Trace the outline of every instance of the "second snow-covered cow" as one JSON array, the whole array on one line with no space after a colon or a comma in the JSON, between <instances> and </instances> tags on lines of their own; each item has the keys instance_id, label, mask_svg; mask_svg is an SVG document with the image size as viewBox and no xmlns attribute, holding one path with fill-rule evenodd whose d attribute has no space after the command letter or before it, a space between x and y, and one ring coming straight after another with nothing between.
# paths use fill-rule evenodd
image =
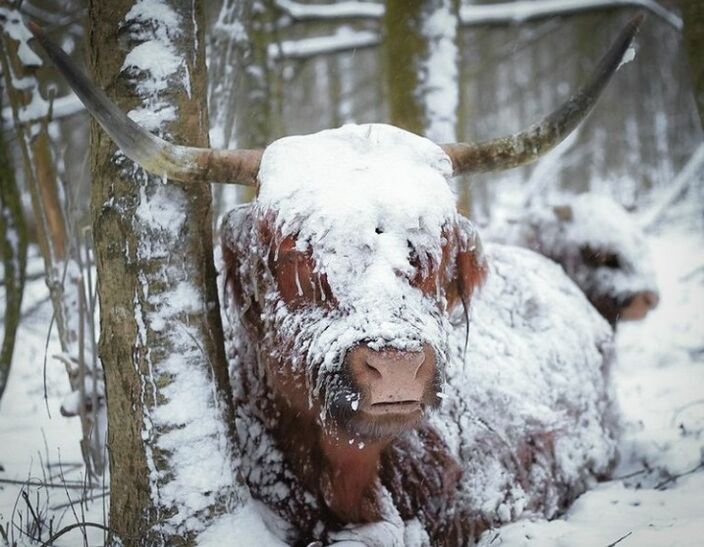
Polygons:
<instances>
[{"instance_id":1,"label":"second snow-covered cow","mask_svg":"<svg viewBox=\"0 0 704 547\"><path fill-rule=\"evenodd\" d=\"M590 193L571 197L567 203L551 206L533 206L492 232L492 239L529 248L559 263L571 279L583 290L590 301L612 326L622 320L640 320L658 304L659 298L647 242L642 229L625 209L609 197Z\"/></svg>"}]
</instances>

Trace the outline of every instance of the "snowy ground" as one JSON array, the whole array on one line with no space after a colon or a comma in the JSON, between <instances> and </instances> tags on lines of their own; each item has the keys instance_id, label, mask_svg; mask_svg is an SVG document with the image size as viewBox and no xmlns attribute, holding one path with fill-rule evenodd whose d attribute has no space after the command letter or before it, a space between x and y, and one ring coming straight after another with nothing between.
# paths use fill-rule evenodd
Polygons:
<instances>
[{"instance_id":1,"label":"snowy ground","mask_svg":"<svg viewBox=\"0 0 704 547\"><path fill-rule=\"evenodd\" d=\"M623 325L618 333L619 360L614 371L614 379L625 417L625 431L621 447L622 461L615 475L621 479L604 483L582 496L562 519L551 521L521 521L484 534L482 546L612 546L701 546L704 536L704 466L704 237L699 222L687 226L681 221L670 225L651 237L661 295L661 306L640 323ZM62 418L58 411L61 400L69 388L62 365L49 357L46 369L47 403L44 399L43 374L44 355L57 353L57 340L52 336L45 350L51 312L43 280L30 281L23 306L28 313L19 332L15 362L0 410L0 523L10 542L33 544L26 532L44 542L55 532L78 521L104 522L107 501L100 483L86 493L94 500L70 505L84 495L78 420ZM104 532L96 528L88 530L87 541L77 528L58 539L56 545L102 545ZM36 259L30 263L30 270L42 269Z\"/></svg>"},{"instance_id":2,"label":"snowy ground","mask_svg":"<svg viewBox=\"0 0 704 547\"><path fill-rule=\"evenodd\" d=\"M621 462L614 475L622 479L601 484L581 497L563 518L549 522L542 520L517 522L487 533L482 538L481 547L536 545L541 547L618 546L701 546L704 541L704 378L704 235L675 224L652 237L650 244L656 263L656 274L661 296L661 305L643 321L621 325L617 334L618 361L613 372L615 384L625 419L625 429L621 447Z\"/></svg>"}]
</instances>

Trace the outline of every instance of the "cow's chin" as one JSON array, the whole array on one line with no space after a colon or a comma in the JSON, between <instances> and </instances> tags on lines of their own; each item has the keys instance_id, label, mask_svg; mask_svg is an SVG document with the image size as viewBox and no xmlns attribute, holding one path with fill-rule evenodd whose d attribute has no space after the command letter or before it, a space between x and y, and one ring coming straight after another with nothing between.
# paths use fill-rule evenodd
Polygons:
<instances>
[{"instance_id":1,"label":"cow's chin","mask_svg":"<svg viewBox=\"0 0 704 547\"><path fill-rule=\"evenodd\" d=\"M404 433L418 428L428 413L439 406L440 400L436 394L440 391L436 381L429 384L421 401L380 405L372 405L363 401L356 410L351 410L349 403L344 403L339 405L333 404L329 409L329 415L332 419L333 428L340 432L346 438L364 442L381 442L388 441Z\"/></svg>"},{"instance_id":2,"label":"cow's chin","mask_svg":"<svg viewBox=\"0 0 704 547\"><path fill-rule=\"evenodd\" d=\"M418 428L422 421L424 416L428 409L425 404L419 404L415 410L405 410L397 412L387 412L383 414L368 412L363 408L345 424L345 428L350 436L365 441L380 441L389 440L408 431Z\"/></svg>"}]
</instances>

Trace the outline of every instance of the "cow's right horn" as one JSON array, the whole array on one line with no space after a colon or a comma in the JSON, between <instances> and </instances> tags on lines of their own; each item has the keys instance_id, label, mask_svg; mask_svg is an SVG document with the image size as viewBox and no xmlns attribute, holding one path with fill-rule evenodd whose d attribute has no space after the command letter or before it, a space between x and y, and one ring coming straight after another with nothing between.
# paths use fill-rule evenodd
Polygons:
<instances>
[{"instance_id":1,"label":"cow's right horn","mask_svg":"<svg viewBox=\"0 0 704 547\"><path fill-rule=\"evenodd\" d=\"M102 90L97 87L56 44L52 42L41 28L33 22L29 22L28 27L51 59L89 111L120 148L124 154L149 172L178 181L199 183L220 182L256 186L258 170L263 150L222 150L174 145L150 133L134 122L111 101Z\"/></svg>"}]
</instances>

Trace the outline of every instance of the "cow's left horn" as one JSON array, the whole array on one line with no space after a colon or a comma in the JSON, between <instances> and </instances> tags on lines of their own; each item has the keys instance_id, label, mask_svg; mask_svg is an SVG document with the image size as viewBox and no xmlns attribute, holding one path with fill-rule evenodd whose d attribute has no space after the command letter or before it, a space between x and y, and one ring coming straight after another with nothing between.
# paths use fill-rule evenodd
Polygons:
<instances>
[{"instance_id":1,"label":"cow's left horn","mask_svg":"<svg viewBox=\"0 0 704 547\"><path fill-rule=\"evenodd\" d=\"M48 55L89 111L120 148L124 154L151 173L178 181L203 183L212 182L224 182L255 186L263 150L222 150L174 145L150 133L134 122L111 101L102 90L95 85L57 45L53 43L38 25L29 21L28 26Z\"/></svg>"},{"instance_id":2,"label":"cow's left horn","mask_svg":"<svg viewBox=\"0 0 704 547\"><path fill-rule=\"evenodd\" d=\"M622 62L625 52L630 45L644 17L641 12L630 20L611 47L603 57L590 80L552 113L522 132L509 136L476 143L454 143L441 145L452 161L454 175L514 168L534 161L560 143L589 113L608 82Z\"/></svg>"}]
</instances>

